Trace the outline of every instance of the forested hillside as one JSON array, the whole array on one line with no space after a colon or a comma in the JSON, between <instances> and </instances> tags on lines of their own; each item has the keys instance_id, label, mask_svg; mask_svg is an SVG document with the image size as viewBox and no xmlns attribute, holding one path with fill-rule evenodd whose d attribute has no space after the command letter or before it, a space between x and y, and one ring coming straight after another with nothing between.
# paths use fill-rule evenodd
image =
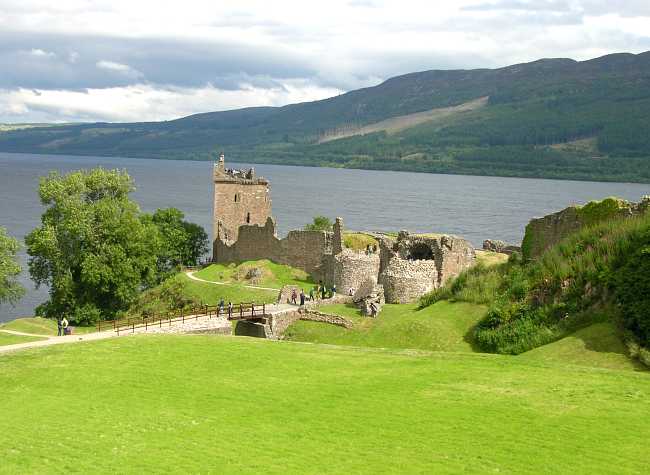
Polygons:
<instances>
[{"instance_id":1,"label":"forested hillside","mask_svg":"<svg viewBox=\"0 0 650 475\"><path fill-rule=\"evenodd\" d=\"M218 150L224 150L231 160L291 164L454 173L650 182L650 51L642 54L617 54L582 62L565 59L548 59L496 69L427 71L392 78L377 86L358 90L325 100L278 107L265 107L199 114L168 122L117 124L104 123L0 130L0 151L19 152L104 155L186 159L209 159ZM420 113L413 126L380 129L371 125L388 119ZM438 114L435 110L464 104L486 98L479 106ZM320 140L338 130L352 131L351 136L325 142ZM430 120L422 121L422 113L429 111ZM368 129L379 131L359 135Z\"/></svg>"}]
</instances>

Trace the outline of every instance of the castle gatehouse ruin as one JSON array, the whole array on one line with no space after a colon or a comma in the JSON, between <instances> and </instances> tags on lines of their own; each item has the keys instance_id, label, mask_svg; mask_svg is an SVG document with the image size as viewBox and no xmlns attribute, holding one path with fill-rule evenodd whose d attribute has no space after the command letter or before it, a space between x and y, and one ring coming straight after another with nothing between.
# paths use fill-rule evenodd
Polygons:
<instances>
[{"instance_id":1,"label":"castle gatehouse ruin","mask_svg":"<svg viewBox=\"0 0 650 475\"><path fill-rule=\"evenodd\" d=\"M340 292L356 291L371 281L382 288L387 303L402 303L413 302L426 293L443 285L446 280L474 264L475 254L473 246L465 239L448 235L415 235L402 230L396 237L380 233L370 233L378 242L377 252L368 252L345 248L343 220L337 217L332 231L315 231L293 230L284 238L277 238L275 222L271 215L271 204L268 181L255 175L254 170L230 170L225 168L224 158L222 154L214 167L214 227L213 262L228 263L264 259L302 269L311 275L313 279L329 286L335 285Z\"/></svg>"}]
</instances>

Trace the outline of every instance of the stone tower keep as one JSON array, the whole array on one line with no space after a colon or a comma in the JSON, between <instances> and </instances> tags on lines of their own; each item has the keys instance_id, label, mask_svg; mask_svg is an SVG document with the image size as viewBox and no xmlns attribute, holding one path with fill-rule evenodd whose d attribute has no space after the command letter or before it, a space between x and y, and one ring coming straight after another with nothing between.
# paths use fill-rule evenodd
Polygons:
<instances>
[{"instance_id":1,"label":"stone tower keep","mask_svg":"<svg viewBox=\"0 0 650 475\"><path fill-rule=\"evenodd\" d=\"M256 177L253 168L246 170L225 169L224 154L221 154L218 161L214 166L213 179L214 184L213 245L213 260L217 260L217 251L216 240L230 244L238 239L240 225L254 224L263 226L271 215L271 202L269 194L269 181L261 177Z\"/></svg>"}]
</instances>

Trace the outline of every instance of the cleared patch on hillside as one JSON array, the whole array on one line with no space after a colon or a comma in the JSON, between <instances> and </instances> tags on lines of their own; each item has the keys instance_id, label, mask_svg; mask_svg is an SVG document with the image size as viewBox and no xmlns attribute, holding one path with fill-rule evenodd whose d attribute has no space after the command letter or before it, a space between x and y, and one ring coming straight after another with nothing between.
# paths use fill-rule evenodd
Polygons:
<instances>
[{"instance_id":1,"label":"cleared patch on hillside","mask_svg":"<svg viewBox=\"0 0 650 475\"><path fill-rule=\"evenodd\" d=\"M558 150L565 151L580 153L590 153L596 155L600 155L598 148L598 141L597 137L589 137L551 145L551 148Z\"/></svg>"},{"instance_id":2,"label":"cleared patch on hillside","mask_svg":"<svg viewBox=\"0 0 650 475\"><path fill-rule=\"evenodd\" d=\"M452 107L438 108L416 113L401 116L397 116L374 123L359 127L352 126L339 128L326 132L319 138L318 143L323 143L349 137L374 133L383 131L389 134L393 134L405 129L429 122L447 119L459 114L475 110L487 105L488 97L486 96Z\"/></svg>"},{"instance_id":3,"label":"cleared patch on hillside","mask_svg":"<svg viewBox=\"0 0 650 475\"><path fill-rule=\"evenodd\" d=\"M619 329L611 322L602 322L591 325L555 342L545 345L522 354L518 357L525 359L567 364L614 369L643 370L643 366L627 356L626 348L622 340Z\"/></svg>"}]
</instances>

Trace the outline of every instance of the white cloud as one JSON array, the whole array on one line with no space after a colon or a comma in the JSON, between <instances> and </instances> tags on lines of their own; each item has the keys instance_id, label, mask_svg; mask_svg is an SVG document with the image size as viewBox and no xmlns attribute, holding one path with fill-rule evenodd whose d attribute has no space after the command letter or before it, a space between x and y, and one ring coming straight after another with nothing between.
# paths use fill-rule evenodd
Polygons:
<instances>
[{"instance_id":1,"label":"white cloud","mask_svg":"<svg viewBox=\"0 0 650 475\"><path fill-rule=\"evenodd\" d=\"M55 55L54 53L45 51L42 49L38 48L34 48L30 50L30 55L38 57L54 57Z\"/></svg>"},{"instance_id":2,"label":"white cloud","mask_svg":"<svg viewBox=\"0 0 650 475\"><path fill-rule=\"evenodd\" d=\"M201 88L161 88L145 84L140 84L124 87L93 89L82 91L52 90L0 90L0 122L25 122L109 121L115 122L168 120L200 112L224 110L253 106L277 106L289 103L317 100L339 94L339 90L316 87L303 81L287 80L281 87L269 88L260 88L245 83L237 90L224 90L209 86Z\"/></svg>"},{"instance_id":3,"label":"white cloud","mask_svg":"<svg viewBox=\"0 0 650 475\"><path fill-rule=\"evenodd\" d=\"M53 120L90 120L94 117L115 120L147 120L180 116L186 113L256 105L279 105L375 84L391 76L420 70L503 66L545 57L572 57L580 60L618 51L640 52L650 48L650 4L649 0L371 0L331 0L320 2L297 0L217 2L213 0L186 0L182 3L153 0L0 0L0 70L13 66L0 82L4 104L10 97L19 104L1 110L0 121L12 111L22 121L39 114ZM33 100L32 88L42 93L40 102ZM133 104L122 103L120 97L129 97Z\"/></svg>"}]
</instances>

